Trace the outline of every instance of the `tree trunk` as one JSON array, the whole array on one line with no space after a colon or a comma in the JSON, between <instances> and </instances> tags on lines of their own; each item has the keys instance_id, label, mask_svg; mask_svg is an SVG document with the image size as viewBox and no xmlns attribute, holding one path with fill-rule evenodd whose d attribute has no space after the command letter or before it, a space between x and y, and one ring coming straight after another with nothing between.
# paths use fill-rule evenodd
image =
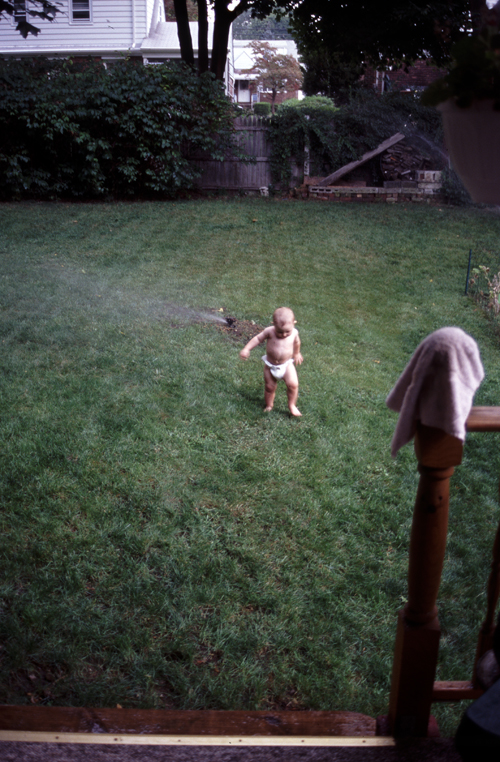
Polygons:
<instances>
[{"instance_id":1,"label":"tree trunk","mask_svg":"<svg viewBox=\"0 0 500 762\"><path fill-rule=\"evenodd\" d=\"M225 0L215 0L214 7L215 14L211 64L210 69L215 75L216 79L223 80L227 54L227 50L230 26L232 21Z\"/></svg>"},{"instance_id":2,"label":"tree trunk","mask_svg":"<svg viewBox=\"0 0 500 762\"><path fill-rule=\"evenodd\" d=\"M208 25L207 4L206 0L197 0L198 8L198 71L200 75L207 71L209 67L208 56Z\"/></svg>"},{"instance_id":3,"label":"tree trunk","mask_svg":"<svg viewBox=\"0 0 500 762\"><path fill-rule=\"evenodd\" d=\"M240 0L239 4L232 10L228 9L229 0L214 0L214 28L212 54L210 70L214 73L217 79L223 80L227 58L229 33L232 22L249 7L249 0Z\"/></svg>"},{"instance_id":4,"label":"tree trunk","mask_svg":"<svg viewBox=\"0 0 500 762\"><path fill-rule=\"evenodd\" d=\"M187 7L186 0L174 0L174 8L176 19L178 36L180 45L180 49L182 61L190 66L194 66L194 57L191 34L190 32Z\"/></svg>"}]
</instances>

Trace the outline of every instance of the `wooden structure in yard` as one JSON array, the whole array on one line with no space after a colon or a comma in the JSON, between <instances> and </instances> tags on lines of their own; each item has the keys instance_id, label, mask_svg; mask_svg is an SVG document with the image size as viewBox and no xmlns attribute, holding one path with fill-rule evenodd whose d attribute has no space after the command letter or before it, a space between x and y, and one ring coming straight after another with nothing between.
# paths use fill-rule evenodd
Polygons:
<instances>
[{"instance_id":1,"label":"wooden structure in yard","mask_svg":"<svg viewBox=\"0 0 500 762\"><path fill-rule=\"evenodd\" d=\"M353 161L342 167L326 177L322 180L321 185L324 186L334 185L336 181L353 171L373 158L387 150L405 138L405 135L401 133L397 133L390 138L384 141L374 149L365 153L359 160Z\"/></svg>"},{"instance_id":2,"label":"wooden structure in yard","mask_svg":"<svg viewBox=\"0 0 500 762\"><path fill-rule=\"evenodd\" d=\"M440 628L436 605L446 547L450 480L456 466L462 461L463 442L438 429L418 424L415 440L415 449L420 474L411 532L408 583L408 602L398 616L390 699L388 715L377 720L358 713L337 711L182 711L160 710L64 708L36 706L0 706L0 742L16 742L88 744L186 746L361 747L394 745L394 736L424 737L438 731L431 719L432 702L478 698L483 692L476 682L475 671L468 681L435 682L439 646ZM495 539L491 572L487 588L487 612L479 637L475 662L491 647L494 628L494 614L500 591L500 526ZM467 431L472 432L500 432L500 407L473 407L467 421Z\"/></svg>"},{"instance_id":3,"label":"wooden structure in yard","mask_svg":"<svg viewBox=\"0 0 500 762\"><path fill-rule=\"evenodd\" d=\"M441 169L445 164L445 158L442 152L434 150L433 158L426 156L410 141L405 141L405 134L396 133L372 150L365 153L360 159L348 163L323 179L314 178L314 182L307 182L309 195L326 200L385 201L390 202L405 201L430 201L432 195L439 194L441 187ZM383 186L366 186L366 182L349 181L348 176L376 157L380 157L380 171L383 181Z\"/></svg>"}]
</instances>

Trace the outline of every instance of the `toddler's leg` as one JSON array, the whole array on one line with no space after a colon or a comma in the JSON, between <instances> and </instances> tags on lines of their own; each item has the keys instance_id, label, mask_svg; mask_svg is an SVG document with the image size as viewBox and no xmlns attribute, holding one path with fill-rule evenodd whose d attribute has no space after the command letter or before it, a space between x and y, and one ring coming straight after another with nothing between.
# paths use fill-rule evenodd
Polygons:
<instances>
[{"instance_id":1,"label":"toddler's leg","mask_svg":"<svg viewBox=\"0 0 500 762\"><path fill-rule=\"evenodd\" d=\"M296 405L298 398L298 379L296 369L294 364L290 363L287 368L284 378L287 388L288 404L289 410L292 415L297 417L302 415Z\"/></svg>"},{"instance_id":2,"label":"toddler's leg","mask_svg":"<svg viewBox=\"0 0 500 762\"><path fill-rule=\"evenodd\" d=\"M274 403L275 395L277 386L277 382L272 375L268 366L264 365L265 396L265 411L268 412L272 410Z\"/></svg>"}]
</instances>

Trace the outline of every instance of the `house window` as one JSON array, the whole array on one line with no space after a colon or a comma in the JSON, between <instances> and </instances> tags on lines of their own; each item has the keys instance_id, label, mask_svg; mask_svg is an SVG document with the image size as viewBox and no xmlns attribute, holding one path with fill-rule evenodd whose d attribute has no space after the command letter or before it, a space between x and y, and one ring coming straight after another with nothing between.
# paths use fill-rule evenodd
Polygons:
<instances>
[{"instance_id":1,"label":"house window","mask_svg":"<svg viewBox=\"0 0 500 762\"><path fill-rule=\"evenodd\" d=\"M80 22L91 21L91 0L72 0L71 5L71 17L72 21L76 22Z\"/></svg>"},{"instance_id":2,"label":"house window","mask_svg":"<svg viewBox=\"0 0 500 762\"><path fill-rule=\"evenodd\" d=\"M248 90L249 88L249 81L245 80L240 80L239 83L239 89L242 90Z\"/></svg>"},{"instance_id":3,"label":"house window","mask_svg":"<svg viewBox=\"0 0 500 762\"><path fill-rule=\"evenodd\" d=\"M14 20L17 24L21 21L26 21L26 0L14 0L13 7L14 5Z\"/></svg>"}]
</instances>

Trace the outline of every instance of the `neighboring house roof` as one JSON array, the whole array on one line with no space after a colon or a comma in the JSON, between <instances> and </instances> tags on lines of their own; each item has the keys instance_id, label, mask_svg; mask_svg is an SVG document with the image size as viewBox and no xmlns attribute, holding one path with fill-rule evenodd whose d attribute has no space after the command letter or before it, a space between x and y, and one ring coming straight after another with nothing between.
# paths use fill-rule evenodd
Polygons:
<instances>
[{"instance_id":1,"label":"neighboring house roof","mask_svg":"<svg viewBox=\"0 0 500 762\"><path fill-rule=\"evenodd\" d=\"M233 47L236 55L237 51L245 48L251 52L251 48L248 47L251 43L256 41L268 43L271 47L273 47L280 53L293 56L298 59L297 45L294 40L249 40L233 39Z\"/></svg>"},{"instance_id":2,"label":"neighboring house roof","mask_svg":"<svg viewBox=\"0 0 500 762\"><path fill-rule=\"evenodd\" d=\"M153 31L146 37L143 40L140 47L141 54L146 55L159 55L167 57L180 57L180 45L177 30L177 26L176 22L163 22L158 23ZM198 26L197 22L189 22L193 46L193 51L196 58L198 53ZM212 49L213 29L214 25L213 22L209 22L208 37L208 49L210 54Z\"/></svg>"}]
</instances>

